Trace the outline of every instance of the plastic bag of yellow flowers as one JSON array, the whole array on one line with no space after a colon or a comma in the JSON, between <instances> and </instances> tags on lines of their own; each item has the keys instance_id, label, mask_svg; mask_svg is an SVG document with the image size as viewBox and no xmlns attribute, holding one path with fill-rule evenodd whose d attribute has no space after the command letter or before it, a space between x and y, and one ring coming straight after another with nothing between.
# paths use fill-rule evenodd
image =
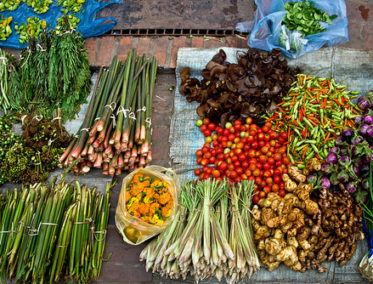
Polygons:
<instances>
[{"instance_id":1,"label":"plastic bag of yellow flowers","mask_svg":"<svg viewBox=\"0 0 373 284\"><path fill-rule=\"evenodd\" d=\"M125 242L134 245L140 244L165 230L172 220L178 207L178 198L179 184L177 176L172 170L157 166L149 166L147 167L138 169L129 174L123 181L115 216L116 225Z\"/></svg>"}]
</instances>

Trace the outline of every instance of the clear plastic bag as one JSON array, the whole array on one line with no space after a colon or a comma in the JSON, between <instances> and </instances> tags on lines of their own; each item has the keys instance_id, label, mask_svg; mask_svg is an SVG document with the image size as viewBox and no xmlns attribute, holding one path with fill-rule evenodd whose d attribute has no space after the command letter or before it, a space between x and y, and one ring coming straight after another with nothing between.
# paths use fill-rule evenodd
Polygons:
<instances>
[{"instance_id":1,"label":"clear plastic bag","mask_svg":"<svg viewBox=\"0 0 373 284\"><path fill-rule=\"evenodd\" d=\"M165 230L172 221L178 208L179 182L176 173L170 169L154 165L144 168L140 168L134 171L125 177L122 183L122 186L116 210L115 220L116 226L124 241L132 245L138 245L155 236ZM165 222L160 226L151 224L129 214L126 208L126 198L125 200L127 186L133 178L138 173L155 178L160 179L168 184L169 191L173 200L172 212Z\"/></svg>"},{"instance_id":2,"label":"clear plastic bag","mask_svg":"<svg viewBox=\"0 0 373 284\"><path fill-rule=\"evenodd\" d=\"M338 45L348 41L348 22L347 18L346 5L344 0L311 0L316 6L330 15L336 14L338 17L332 21L332 24L327 26L327 31L320 33L306 36L307 43L303 45L301 49L299 47L300 41L295 39L294 43L297 47L297 51L288 50L279 44L281 32L281 23L286 14L285 5L286 2L299 2L304 0L297 0L293 1L287 0L278 0L274 1L268 0L255 0L257 7L253 21L238 23L235 28L240 32L251 32L248 42L249 47L270 51L275 48L280 48L285 56L292 58L297 58L307 53L315 51L319 49L324 45L329 46Z\"/></svg>"}]
</instances>

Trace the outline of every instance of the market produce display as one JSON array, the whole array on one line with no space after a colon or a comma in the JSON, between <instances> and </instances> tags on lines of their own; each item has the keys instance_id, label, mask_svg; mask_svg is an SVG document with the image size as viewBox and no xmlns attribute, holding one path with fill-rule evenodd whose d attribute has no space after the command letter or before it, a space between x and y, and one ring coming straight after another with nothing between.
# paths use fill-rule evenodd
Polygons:
<instances>
[{"instance_id":1,"label":"market produce display","mask_svg":"<svg viewBox=\"0 0 373 284\"><path fill-rule=\"evenodd\" d=\"M65 23L68 23L68 29L70 30L74 30L77 28L78 24L80 21L80 19L72 15L65 15L60 18L57 19L57 24L55 28L56 33L57 35L62 34L60 33L64 31L63 30Z\"/></svg>"},{"instance_id":2,"label":"market produce display","mask_svg":"<svg viewBox=\"0 0 373 284\"><path fill-rule=\"evenodd\" d=\"M35 40L39 39L43 31L47 26L47 22L36 17L30 17L27 19L27 23L22 23L20 26L19 24L15 25L15 28L18 34L20 34L19 42L22 43L27 43L30 39L34 38Z\"/></svg>"},{"instance_id":3,"label":"market produce display","mask_svg":"<svg viewBox=\"0 0 373 284\"><path fill-rule=\"evenodd\" d=\"M62 5L63 9L62 10L64 13L73 12L75 13L80 11L85 2L85 0L58 0L57 5Z\"/></svg>"},{"instance_id":4,"label":"market produce display","mask_svg":"<svg viewBox=\"0 0 373 284\"><path fill-rule=\"evenodd\" d=\"M350 101L354 93L346 90L346 86L336 84L333 79L318 78L312 77L302 74L298 74L296 84L290 89L288 94L283 98L283 102L279 103L279 108L269 119L273 124L275 130L287 132L290 143L288 156L292 163L297 163L299 168L303 168L309 159L315 156L320 159L324 159L327 157L329 148L334 147L336 138L347 127L355 127L354 120L360 110Z\"/></svg>"},{"instance_id":5,"label":"market produce display","mask_svg":"<svg viewBox=\"0 0 373 284\"><path fill-rule=\"evenodd\" d=\"M292 83L297 80L295 76L300 70L290 70L286 60L281 60L281 50L275 49L271 52L257 50L249 48L248 53L239 53L237 57L238 64L233 64L226 61L226 53L221 49L206 66L202 71L203 81L190 77L190 71L188 67L183 69L180 74L181 80L180 93L186 97L189 102L196 101L201 104L197 109L197 114L202 118L208 118L214 123L224 127L226 122L232 122L236 120L244 121L248 117L253 118L256 123L264 123L260 116L266 113L273 113L276 109L276 105L282 101L282 97L286 95Z\"/></svg>"},{"instance_id":6,"label":"market produce display","mask_svg":"<svg viewBox=\"0 0 373 284\"><path fill-rule=\"evenodd\" d=\"M147 223L159 226L163 225L172 212L173 206L173 199L168 187L168 183L157 178L153 178L150 176L145 176L139 173L135 175L127 186L125 195L126 209L130 215L138 218Z\"/></svg>"},{"instance_id":7,"label":"market produce display","mask_svg":"<svg viewBox=\"0 0 373 284\"><path fill-rule=\"evenodd\" d=\"M49 9L49 7L52 3L53 5L53 0L36 0L38 1L32 0L27 0L26 2L28 6L33 8L35 13L37 14L41 14L46 13Z\"/></svg>"},{"instance_id":8,"label":"market produce display","mask_svg":"<svg viewBox=\"0 0 373 284\"><path fill-rule=\"evenodd\" d=\"M12 11L16 10L21 3L26 1L24 0L2 0L0 3L0 12L3 12L7 10Z\"/></svg>"},{"instance_id":9,"label":"market produce display","mask_svg":"<svg viewBox=\"0 0 373 284\"><path fill-rule=\"evenodd\" d=\"M271 123L267 122L262 128L252 122L250 117L246 119L246 123L242 124L240 120L236 120L233 125L230 122L226 123L225 128L218 126L206 119L198 121L197 124L200 128L201 132L206 136L203 148L196 151L197 164L203 166L203 169L198 168L194 170L195 175L201 180L207 179L211 177L220 180L227 178L231 182L239 182L242 180L252 180L256 183L255 195L253 199L254 203L258 202L260 198L264 198L269 192L277 192L282 198L285 194L285 185L282 178L283 174L287 172L287 167L290 163L287 153L287 141L288 135L286 132L278 133L271 129Z\"/></svg>"},{"instance_id":10,"label":"market produce display","mask_svg":"<svg viewBox=\"0 0 373 284\"><path fill-rule=\"evenodd\" d=\"M80 129L66 151L59 160L65 167L69 167L76 159L82 158L71 170L76 173L88 173L91 167L102 168L104 174L117 175L125 171L131 171L136 168L145 166L152 160L151 149L151 115L157 67L157 61L154 57L146 60L145 56L137 57L135 52L131 50L124 64L115 58L109 69L100 71L95 88L94 94L90 102L86 116Z\"/></svg>"},{"instance_id":11,"label":"market produce display","mask_svg":"<svg viewBox=\"0 0 373 284\"><path fill-rule=\"evenodd\" d=\"M321 273L328 270L321 264L326 261L337 261L342 266L351 259L357 247L358 240L363 239L361 217L362 219L362 210L353 200L347 190L342 187L340 191L332 193L325 189L315 192L311 184L306 182L306 176L300 173L298 167L289 167L289 175L284 175L285 187L288 192L283 198L271 192L267 198L259 201L258 205L254 206L252 213L254 220L253 224L258 253L263 264L271 271L277 268L281 262L296 271L304 271L314 269ZM310 174L321 167L321 163L316 158L305 167Z\"/></svg>"},{"instance_id":12,"label":"market produce display","mask_svg":"<svg viewBox=\"0 0 373 284\"><path fill-rule=\"evenodd\" d=\"M22 123L23 132L21 136L17 135L11 131L11 123L15 121L15 116L3 116L0 120L3 125L4 130L0 136L0 146L2 151L0 156L1 174L1 183L8 182L18 184L32 184L44 181L49 177L49 173L58 167L58 159L70 142L71 138L64 128L59 125L58 121L50 121L34 115L24 116Z\"/></svg>"},{"instance_id":13,"label":"market produce display","mask_svg":"<svg viewBox=\"0 0 373 284\"><path fill-rule=\"evenodd\" d=\"M57 35L55 31L44 31L38 43L34 39L30 39L28 48L23 51L17 67L18 81L13 82L13 86L9 87L12 91L8 97L11 101L11 105L14 110L20 110L23 112L29 112L34 111L46 118L60 117L64 123L68 119L73 119L80 108L80 104L84 103L90 92L91 80L91 74L88 61L87 52L84 48L84 41L79 33L69 29L69 23L66 21L61 29L61 34Z\"/></svg>"},{"instance_id":14,"label":"market produce display","mask_svg":"<svg viewBox=\"0 0 373 284\"><path fill-rule=\"evenodd\" d=\"M10 88L15 85L14 83L16 78L17 81L18 79L15 75L14 58L10 55L7 54L7 53L0 49L0 109L5 113L9 112L7 111L13 107L10 103L9 97L9 93L11 92Z\"/></svg>"},{"instance_id":15,"label":"market produce display","mask_svg":"<svg viewBox=\"0 0 373 284\"><path fill-rule=\"evenodd\" d=\"M235 283L245 277L249 277L260 268L259 261L256 254L252 236L251 219L250 215L251 197L253 190L253 182L244 181L231 187L226 183L208 179L197 183L189 182L183 185L180 201L181 206L176 214L175 218L167 230L162 233L145 247L140 256L140 260L146 260L146 269L151 270L171 279L185 279L189 273L197 281L215 277L219 280L225 277L228 283Z\"/></svg>"},{"instance_id":16,"label":"market produce display","mask_svg":"<svg viewBox=\"0 0 373 284\"><path fill-rule=\"evenodd\" d=\"M310 1L300 1L298 2L289 2L285 3L286 15L283 21L283 25L284 23L288 29L300 31L304 37L310 35L323 32L327 30L326 28L321 26L322 21L331 25L331 20L337 18L337 15L332 15L330 16L325 12L318 8L316 8L314 2Z\"/></svg>"},{"instance_id":17,"label":"market produce display","mask_svg":"<svg viewBox=\"0 0 373 284\"><path fill-rule=\"evenodd\" d=\"M11 29L10 24L12 21L12 17L4 18L2 15L0 18L0 40L4 41L5 40L12 34L12 30Z\"/></svg>"},{"instance_id":18,"label":"market produce display","mask_svg":"<svg viewBox=\"0 0 373 284\"><path fill-rule=\"evenodd\" d=\"M49 186L41 183L28 187L23 187L20 191L14 190L0 195L0 225L1 229L0 238L0 272L2 279L13 280L17 282L50 283L68 280L84 283L98 278L101 270L106 239L106 233L109 215L110 198L112 185L108 183L104 194L99 193L92 189L82 186L77 182L73 184L66 183L63 178L58 182L54 181Z\"/></svg>"}]
</instances>

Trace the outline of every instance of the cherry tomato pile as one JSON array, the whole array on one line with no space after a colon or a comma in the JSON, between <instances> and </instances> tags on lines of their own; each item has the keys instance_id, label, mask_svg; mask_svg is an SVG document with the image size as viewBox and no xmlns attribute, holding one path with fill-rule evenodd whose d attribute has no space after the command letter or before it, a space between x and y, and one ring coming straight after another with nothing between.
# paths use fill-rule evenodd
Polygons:
<instances>
[{"instance_id":1,"label":"cherry tomato pile","mask_svg":"<svg viewBox=\"0 0 373 284\"><path fill-rule=\"evenodd\" d=\"M200 120L196 123L205 137L205 143L202 149L197 150L195 154L197 158L197 164L203 167L194 170L195 175L201 180L212 178L219 180L226 178L231 182L239 182L242 180L254 180L256 185L255 193L252 202L257 203L260 198L265 198L268 193L277 191L280 196L285 196L285 185L282 179L282 175L287 172L287 168L290 163L287 153L287 133L277 133L271 129L271 123L267 122L263 127L253 124L251 118L247 118L245 124L238 120L233 124L228 122L224 128L217 126L209 121L209 119Z\"/></svg>"}]
</instances>

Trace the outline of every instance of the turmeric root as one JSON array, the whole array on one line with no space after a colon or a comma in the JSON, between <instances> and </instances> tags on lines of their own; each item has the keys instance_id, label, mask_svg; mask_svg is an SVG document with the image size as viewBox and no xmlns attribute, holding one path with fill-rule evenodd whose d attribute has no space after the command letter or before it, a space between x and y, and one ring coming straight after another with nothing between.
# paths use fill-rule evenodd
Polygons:
<instances>
[{"instance_id":1,"label":"turmeric root","mask_svg":"<svg viewBox=\"0 0 373 284\"><path fill-rule=\"evenodd\" d=\"M284 174L283 177L282 177L285 184L285 190L289 192L293 192L297 187L297 184L291 179L290 178L287 174Z\"/></svg>"},{"instance_id":2,"label":"turmeric root","mask_svg":"<svg viewBox=\"0 0 373 284\"><path fill-rule=\"evenodd\" d=\"M320 171L321 169L321 162L317 158L313 158L309 160L308 160L306 164L306 166L303 170L303 174L307 176L308 175L312 172L316 171Z\"/></svg>"},{"instance_id":3,"label":"turmeric root","mask_svg":"<svg viewBox=\"0 0 373 284\"><path fill-rule=\"evenodd\" d=\"M289 176L294 180L300 183L302 183L306 181L306 176L300 173L300 171L298 167L294 166L289 166L288 169Z\"/></svg>"}]
</instances>

